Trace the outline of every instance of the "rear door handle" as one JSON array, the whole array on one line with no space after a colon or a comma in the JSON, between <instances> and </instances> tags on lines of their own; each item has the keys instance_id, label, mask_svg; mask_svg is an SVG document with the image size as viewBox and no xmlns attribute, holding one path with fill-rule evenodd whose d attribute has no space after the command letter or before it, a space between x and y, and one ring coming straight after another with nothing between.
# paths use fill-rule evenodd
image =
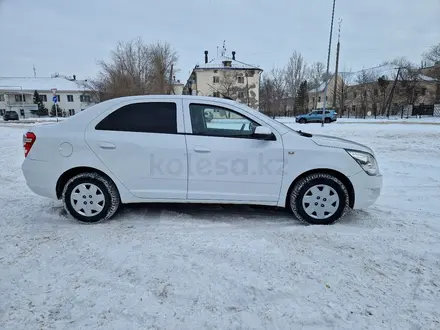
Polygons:
<instances>
[{"instance_id":1,"label":"rear door handle","mask_svg":"<svg viewBox=\"0 0 440 330\"><path fill-rule=\"evenodd\" d=\"M99 142L99 147L102 149L115 149L116 147L113 143L107 142Z\"/></svg>"},{"instance_id":2,"label":"rear door handle","mask_svg":"<svg viewBox=\"0 0 440 330\"><path fill-rule=\"evenodd\" d=\"M196 152L199 153L210 153L211 151L210 149L205 147L200 146L196 146L192 149Z\"/></svg>"}]
</instances>

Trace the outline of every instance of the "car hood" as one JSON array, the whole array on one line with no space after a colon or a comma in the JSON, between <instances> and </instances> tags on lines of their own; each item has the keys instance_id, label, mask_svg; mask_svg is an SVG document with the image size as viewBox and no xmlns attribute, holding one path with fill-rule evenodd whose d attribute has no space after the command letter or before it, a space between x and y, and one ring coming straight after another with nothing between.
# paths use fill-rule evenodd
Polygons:
<instances>
[{"instance_id":1,"label":"car hood","mask_svg":"<svg viewBox=\"0 0 440 330\"><path fill-rule=\"evenodd\" d=\"M340 138L332 136L323 135L319 135L313 134L312 140L319 146L328 147L348 149L357 150L366 152L370 153L374 156L373 150L367 146L353 141Z\"/></svg>"}]
</instances>

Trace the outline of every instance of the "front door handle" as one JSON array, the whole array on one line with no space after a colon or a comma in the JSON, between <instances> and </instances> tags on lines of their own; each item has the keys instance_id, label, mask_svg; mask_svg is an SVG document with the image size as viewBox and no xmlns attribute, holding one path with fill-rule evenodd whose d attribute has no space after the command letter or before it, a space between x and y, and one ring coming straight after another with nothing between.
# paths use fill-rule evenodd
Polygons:
<instances>
[{"instance_id":1,"label":"front door handle","mask_svg":"<svg viewBox=\"0 0 440 330\"><path fill-rule=\"evenodd\" d=\"M102 149L115 149L116 147L113 143L107 142L99 142L99 147Z\"/></svg>"},{"instance_id":2,"label":"front door handle","mask_svg":"<svg viewBox=\"0 0 440 330\"><path fill-rule=\"evenodd\" d=\"M199 153L210 153L211 151L210 149L205 147L200 146L196 146L192 149L196 152Z\"/></svg>"}]
</instances>

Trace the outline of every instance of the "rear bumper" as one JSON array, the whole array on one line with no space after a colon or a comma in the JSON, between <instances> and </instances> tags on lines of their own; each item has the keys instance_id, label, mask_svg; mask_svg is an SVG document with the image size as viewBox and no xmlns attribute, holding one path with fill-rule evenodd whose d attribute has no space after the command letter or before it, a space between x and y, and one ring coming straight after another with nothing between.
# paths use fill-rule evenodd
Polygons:
<instances>
[{"instance_id":1,"label":"rear bumper","mask_svg":"<svg viewBox=\"0 0 440 330\"><path fill-rule=\"evenodd\" d=\"M376 202L380 195L382 188L383 183L383 179L382 175L370 176L363 171L349 178L352 183L354 189L355 197L354 209L361 209L366 208L372 205Z\"/></svg>"},{"instance_id":2,"label":"rear bumper","mask_svg":"<svg viewBox=\"0 0 440 330\"><path fill-rule=\"evenodd\" d=\"M53 199L57 199L56 191L56 187L57 177L56 172L49 162L33 160L26 157L22 165L22 171L26 181L27 186L36 194L41 196L46 197Z\"/></svg>"}]
</instances>

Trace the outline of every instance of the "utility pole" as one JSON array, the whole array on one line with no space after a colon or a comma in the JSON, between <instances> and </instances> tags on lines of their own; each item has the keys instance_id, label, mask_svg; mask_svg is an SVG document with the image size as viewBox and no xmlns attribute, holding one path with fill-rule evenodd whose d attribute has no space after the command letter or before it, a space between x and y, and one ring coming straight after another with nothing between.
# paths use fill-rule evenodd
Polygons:
<instances>
[{"instance_id":1,"label":"utility pole","mask_svg":"<svg viewBox=\"0 0 440 330\"><path fill-rule=\"evenodd\" d=\"M338 75L339 62L340 48L340 36L342 19L339 19L338 41L337 46L336 64L335 75L334 91L333 100L333 105L335 108L335 110L339 111L337 108L337 95Z\"/></svg>"},{"instance_id":2,"label":"utility pole","mask_svg":"<svg viewBox=\"0 0 440 330\"><path fill-rule=\"evenodd\" d=\"M325 113L327 102L327 96L329 79L329 72L330 60L331 48L332 38L333 28L334 16L336 0L333 0L333 5L331 23L330 33L329 44L328 52L327 65L326 75L325 80L326 78L325 85L324 96L324 100L322 116L322 128L324 125L325 117Z\"/></svg>"}]
</instances>

